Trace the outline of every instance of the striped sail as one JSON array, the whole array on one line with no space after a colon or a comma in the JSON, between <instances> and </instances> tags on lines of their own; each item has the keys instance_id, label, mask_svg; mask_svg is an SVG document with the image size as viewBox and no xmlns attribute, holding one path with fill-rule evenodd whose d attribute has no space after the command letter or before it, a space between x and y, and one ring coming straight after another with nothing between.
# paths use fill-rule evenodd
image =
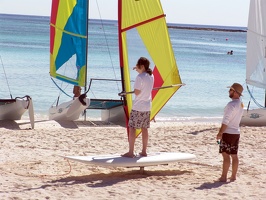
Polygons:
<instances>
[{"instance_id":1,"label":"striped sail","mask_svg":"<svg viewBox=\"0 0 266 200\"><path fill-rule=\"evenodd\" d=\"M50 75L55 78L74 85L85 86L86 82L87 37L88 4L88 0L52 0L52 6L50 24Z\"/></svg>"},{"instance_id":2,"label":"striped sail","mask_svg":"<svg viewBox=\"0 0 266 200\"><path fill-rule=\"evenodd\" d=\"M164 13L161 5L160 0L118 0L119 43L120 51L120 62L122 78L122 86L124 91L128 92L132 90L130 82L131 78L130 72L132 71L132 66L129 66L128 62L129 58L128 44L129 42L127 34L134 29L135 29L148 53L150 61L154 62L153 71L155 80L154 87L165 87L182 83L179 73L169 35ZM172 87L165 89L153 90L152 95L152 101L151 120L154 119L157 114L180 87ZM126 95L125 100L126 104L125 105L127 119L132 107L132 95ZM141 132L137 131L137 136Z\"/></svg>"}]
</instances>

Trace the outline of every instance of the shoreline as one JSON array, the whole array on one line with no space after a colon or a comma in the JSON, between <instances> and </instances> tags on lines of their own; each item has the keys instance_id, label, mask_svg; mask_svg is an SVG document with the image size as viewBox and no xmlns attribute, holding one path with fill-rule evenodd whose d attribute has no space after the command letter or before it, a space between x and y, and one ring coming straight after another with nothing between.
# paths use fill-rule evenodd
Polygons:
<instances>
[{"instance_id":1,"label":"shoreline","mask_svg":"<svg viewBox=\"0 0 266 200\"><path fill-rule=\"evenodd\" d=\"M167 27L169 28L178 29L200 30L211 31L217 31L236 32L247 32L247 30L243 30L243 28L248 29L245 27L229 26L211 25L193 24L179 24L167 23ZM44 19L49 20L49 16L44 16L30 15L14 14L10 14L0 13L0 15L8 17L17 16L21 16ZM112 25L112 26L117 24L117 21L115 20L110 20L102 19L104 20L96 19L88 19L95 22L96 23L100 23Z\"/></svg>"},{"instance_id":2,"label":"shoreline","mask_svg":"<svg viewBox=\"0 0 266 200\"><path fill-rule=\"evenodd\" d=\"M198 116L188 117L163 117L157 116L159 117L155 117L155 119L150 122L153 123L157 123L155 122L161 123L168 122L173 123L178 122L182 123L183 122L198 122L209 123L207 122L214 123L219 123L222 121L222 117L221 116L217 117ZM84 118L82 115L77 121L99 121L99 122L101 121L101 117L100 116L96 117L86 117L86 120L84 120ZM38 121L52 121L54 120L49 120L49 117L45 115L40 115L35 113L35 120ZM26 121L30 119L29 118L27 111L22 117L21 119L22 121ZM15 120L18 121L19 123L19 120ZM120 124L122 123L117 123Z\"/></svg>"},{"instance_id":3,"label":"shoreline","mask_svg":"<svg viewBox=\"0 0 266 200\"><path fill-rule=\"evenodd\" d=\"M189 26L185 26L173 25L169 25L166 27L174 29L180 29L195 30L213 31L217 31L230 32L247 32L247 30L237 29L236 28L238 27L231 28L233 29L222 27L217 28L211 27L203 27L205 25L202 25L202 27Z\"/></svg>"}]
</instances>

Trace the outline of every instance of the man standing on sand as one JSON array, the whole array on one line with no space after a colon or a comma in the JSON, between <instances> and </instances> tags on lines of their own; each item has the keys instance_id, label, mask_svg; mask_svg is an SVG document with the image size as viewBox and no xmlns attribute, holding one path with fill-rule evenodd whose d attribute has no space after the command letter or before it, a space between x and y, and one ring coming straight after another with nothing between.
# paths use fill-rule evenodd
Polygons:
<instances>
[{"instance_id":1,"label":"man standing on sand","mask_svg":"<svg viewBox=\"0 0 266 200\"><path fill-rule=\"evenodd\" d=\"M230 178L230 182L236 180L236 176L238 168L239 161L237 153L238 153L238 147L240 135L240 130L239 125L242 117L243 111L243 105L239 97L242 96L243 88L239 83L235 83L229 87L229 96L232 100L226 106L224 110L224 114L221 126L216 138L218 142L220 139L219 153L222 153L223 159L222 175L218 180L222 182L227 182L227 175L231 162L230 155L232 159L232 174Z\"/></svg>"},{"instance_id":2,"label":"man standing on sand","mask_svg":"<svg viewBox=\"0 0 266 200\"><path fill-rule=\"evenodd\" d=\"M136 136L136 129L141 129L142 133L142 150L140 153L141 156L147 156L148 134L148 129L150 126L150 121L151 99L152 101L151 93L154 83L154 77L150 68L149 69L150 62L146 57L140 57L136 65L137 66L133 68L139 73L135 80L134 89L135 98L133 104L132 110L130 114L128 127L129 125L129 151L121 156L126 157L131 157L131 158L135 157L134 152L134 147Z\"/></svg>"}]
</instances>

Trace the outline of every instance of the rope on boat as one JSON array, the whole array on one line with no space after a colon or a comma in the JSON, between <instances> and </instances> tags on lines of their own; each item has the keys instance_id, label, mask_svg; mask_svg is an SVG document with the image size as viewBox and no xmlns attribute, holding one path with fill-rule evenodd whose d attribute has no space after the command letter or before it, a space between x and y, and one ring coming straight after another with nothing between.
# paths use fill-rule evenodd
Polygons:
<instances>
[{"instance_id":1,"label":"rope on boat","mask_svg":"<svg viewBox=\"0 0 266 200\"><path fill-rule=\"evenodd\" d=\"M102 18L100 8L97 0L96 1L98 12L100 17L101 25L103 32L107 48L109 57L110 59L111 64L115 79L117 79L116 73L114 67L113 60L111 54L110 48L108 42L106 34L105 27L104 27ZM117 88L117 91L119 91L119 87L117 82L116 84Z\"/></svg>"},{"instance_id":2,"label":"rope on boat","mask_svg":"<svg viewBox=\"0 0 266 200\"><path fill-rule=\"evenodd\" d=\"M1 62L3 70L7 84L7 85L11 99L12 99L12 96L11 91L9 85L9 84L5 70L4 66L1 55L0 56Z\"/></svg>"},{"instance_id":3,"label":"rope on boat","mask_svg":"<svg viewBox=\"0 0 266 200\"><path fill-rule=\"evenodd\" d=\"M28 103L27 107L25 108L28 109L29 108L31 97L28 95L23 96L25 97L17 97L14 99L22 99L26 98Z\"/></svg>"},{"instance_id":4,"label":"rope on boat","mask_svg":"<svg viewBox=\"0 0 266 200\"><path fill-rule=\"evenodd\" d=\"M51 79L55 85L56 85L59 90L67 96L71 98L73 97L68 94L60 87L59 86L51 77Z\"/></svg>"},{"instance_id":5,"label":"rope on boat","mask_svg":"<svg viewBox=\"0 0 266 200\"><path fill-rule=\"evenodd\" d=\"M266 107L262 106L255 98L252 94L252 93L249 88L247 84L247 89L250 96L253 101L259 108L266 109ZM250 105L250 102L249 103ZM249 107L249 106L248 105L248 107Z\"/></svg>"}]
</instances>

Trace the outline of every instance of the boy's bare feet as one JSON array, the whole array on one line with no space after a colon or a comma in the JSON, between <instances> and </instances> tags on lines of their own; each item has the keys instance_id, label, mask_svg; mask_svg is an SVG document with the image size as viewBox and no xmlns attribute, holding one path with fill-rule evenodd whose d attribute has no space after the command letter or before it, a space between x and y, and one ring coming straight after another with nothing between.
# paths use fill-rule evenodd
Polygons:
<instances>
[{"instance_id":1,"label":"boy's bare feet","mask_svg":"<svg viewBox=\"0 0 266 200\"><path fill-rule=\"evenodd\" d=\"M227 178L225 177L221 177L217 180L220 182L226 182L227 180Z\"/></svg>"},{"instance_id":2,"label":"boy's bare feet","mask_svg":"<svg viewBox=\"0 0 266 200\"><path fill-rule=\"evenodd\" d=\"M126 157L133 158L135 157L135 155L128 152L126 153L121 155L122 157Z\"/></svg>"},{"instance_id":3,"label":"boy's bare feet","mask_svg":"<svg viewBox=\"0 0 266 200\"><path fill-rule=\"evenodd\" d=\"M147 153L140 152L139 155L145 157L147 157Z\"/></svg>"},{"instance_id":4,"label":"boy's bare feet","mask_svg":"<svg viewBox=\"0 0 266 200\"><path fill-rule=\"evenodd\" d=\"M236 180L236 177L230 177L230 182L232 182Z\"/></svg>"}]
</instances>

